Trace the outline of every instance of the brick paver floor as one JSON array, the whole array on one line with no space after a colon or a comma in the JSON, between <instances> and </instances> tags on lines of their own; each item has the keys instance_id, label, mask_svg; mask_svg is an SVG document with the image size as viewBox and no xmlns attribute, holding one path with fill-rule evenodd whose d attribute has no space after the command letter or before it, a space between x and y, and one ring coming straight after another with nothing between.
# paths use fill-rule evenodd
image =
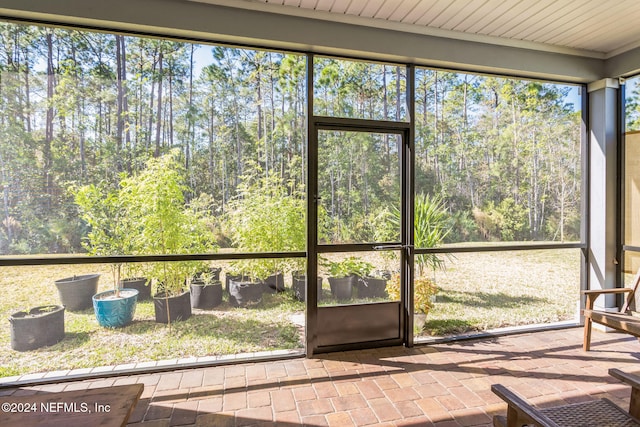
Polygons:
<instances>
[{"instance_id":1,"label":"brick paver floor","mask_svg":"<svg viewBox=\"0 0 640 427\"><path fill-rule=\"evenodd\" d=\"M640 342L623 334L594 331L593 350L587 353L582 351L582 328L568 329L418 346L410 349L398 347L327 354L311 359L299 359L220 366L172 372L138 375L37 386L19 392L56 391L124 384L137 382L145 385L144 393L129 422L131 427L198 426L418 426L490 426L492 415L506 412L506 405L489 391L492 383L502 383L539 405L554 405L606 397L626 409L629 401L630 388L607 375L608 368L617 367L629 372L640 371ZM17 392L14 388L0 391L4 395Z\"/></svg>"}]
</instances>

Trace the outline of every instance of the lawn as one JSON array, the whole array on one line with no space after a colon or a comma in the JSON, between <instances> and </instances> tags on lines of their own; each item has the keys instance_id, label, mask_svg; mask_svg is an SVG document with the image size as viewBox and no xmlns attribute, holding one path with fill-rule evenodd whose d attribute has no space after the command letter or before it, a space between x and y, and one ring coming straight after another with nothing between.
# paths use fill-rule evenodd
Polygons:
<instances>
[{"instance_id":1,"label":"lawn","mask_svg":"<svg viewBox=\"0 0 640 427\"><path fill-rule=\"evenodd\" d=\"M56 345L26 352L13 351L10 346L10 329L8 319L10 314L31 307L59 302L54 280L79 274L102 273L98 291L110 289L110 271L108 265L64 265L31 267L3 267L0 280L3 296L0 303L0 377L36 372L64 370L150 361L255 352L278 349L302 349L304 345L303 329L292 321L292 316L304 313L304 303L295 300L290 292L275 295L265 294L260 305L253 308L232 308L226 302L210 311L194 310L194 315L188 320L174 323L171 328L155 322L153 302L138 302L133 324L117 330L100 328L92 310L65 313L65 339ZM445 336L508 326L554 322L575 318L579 293L579 249L565 249L549 251L462 253L449 257L444 270L434 273L439 290L434 308L428 315L424 331L417 331L419 335ZM325 278L325 297L329 291ZM368 260L375 263L375 253Z\"/></svg>"},{"instance_id":2,"label":"lawn","mask_svg":"<svg viewBox=\"0 0 640 427\"><path fill-rule=\"evenodd\" d=\"M153 301L138 302L133 324L119 329L106 329L99 326L92 309L76 312L65 311L65 339L56 345L25 352L11 350L9 317L11 313L40 305L46 305L59 302L54 280L70 276L91 273L102 273L98 291L111 289L110 268L106 265L20 267L3 267L0 282L4 296L0 302L0 317L4 319L0 325L0 377L27 373L135 363L144 361L256 352L269 350L303 348L302 336L298 327L290 321L291 314L304 312L304 304L295 300L290 293L264 294L262 303L257 308L233 308L225 301L213 311L193 310L193 316L186 321L174 322L171 327L155 322Z\"/></svg>"},{"instance_id":3,"label":"lawn","mask_svg":"<svg viewBox=\"0 0 640 427\"><path fill-rule=\"evenodd\" d=\"M427 317L425 327L419 334L427 336L445 336L512 326L557 322L576 319L579 297L580 249L560 249L510 252L458 253L446 259L445 270L435 272L436 283L439 289L434 306Z\"/></svg>"}]
</instances>

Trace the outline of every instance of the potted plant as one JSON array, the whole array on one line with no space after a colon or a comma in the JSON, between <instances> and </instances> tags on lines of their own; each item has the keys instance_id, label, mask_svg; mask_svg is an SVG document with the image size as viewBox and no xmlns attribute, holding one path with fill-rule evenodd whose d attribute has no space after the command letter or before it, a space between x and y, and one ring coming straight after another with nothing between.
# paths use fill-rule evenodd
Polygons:
<instances>
[{"instance_id":1,"label":"potted plant","mask_svg":"<svg viewBox=\"0 0 640 427\"><path fill-rule=\"evenodd\" d=\"M450 217L442 197L421 193L415 197L414 216L414 248L431 248L442 244L450 231ZM380 216L381 221L376 232L376 238L381 241L392 241L397 239L397 233L400 228L401 220L401 213L395 206ZM426 269L435 270L444 267L444 260L439 254L431 253L429 254L417 254L415 258L416 274L419 278L424 275Z\"/></svg>"},{"instance_id":2,"label":"potted plant","mask_svg":"<svg viewBox=\"0 0 640 427\"><path fill-rule=\"evenodd\" d=\"M135 313L138 291L134 289L119 289L120 280L114 278L114 289L96 294L92 297L95 316L100 326L112 328L122 327L127 325L132 322Z\"/></svg>"},{"instance_id":3,"label":"potted plant","mask_svg":"<svg viewBox=\"0 0 640 427\"><path fill-rule=\"evenodd\" d=\"M219 279L220 268L214 269L210 268L206 270L196 273L192 279L190 285L190 295L192 308L205 309L211 309L219 305L222 301L222 285Z\"/></svg>"},{"instance_id":4,"label":"potted plant","mask_svg":"<svg viewBox=\"0 0 640 427\"><path fill-rule=\"evenodd\" d=\"M156 322L161 323L170 324L176 321L180 321L188 319L192 315L190 291L186 285L186 279L194 272L187 262L163 262L152 268L152 274L156 280L156 285L157 292L153 297L155 317Z\"/></svg>"},{"instance_id":5,"label":"potted plant","mask_svg":"<svg viewBox=\"0 0 640 427\"><path fill-rule=\"evenodd\" d=\"M128 210L127 214L134 226L135 252L147 254L177 254L206 253L216 250L212 233L208 223L210 200L206 198L197 198L186 204L185 194L188 189L185 183L184 171L178 159L180 152L175 150L161 157L149 159L144 170L136 176L123 179L121 183L123 200ZM150 264L149 275L154 279L157 293L153 296L156 321L170 324L174 321L188 319L192 314L188 281L194 274L202 269L202 264L186 261L167 261Z\"/></svg>"},{"instance_id":6,"label":"potted plant","mask_svg":"<svg viewBox=\"0 0 640 427\"><path fill-rule=\"evenodd\" d=\"M447 211L442 198L438 196L431 196L427 194L420 194L415 198L414 233L414 243L416 248L428 248L435 247L441 244L450 232L449 221L449 215ZM420 254L415 256L415 263L417 270L416 274L419 277L424 276L426 267L432 270L440 269L444 267L444 259L435 254Z\"/></svg>"},{"instance_id":7,"label":"potted plant","mask_svg":"<svg viewBox=\"0 0 640 427\"><path fill-rule=\"evenodd\" d=\"M433 306L434 298L438 291L434 281L425 277L414 278L414 324L418 330L422 330L427 315ZM387 290L389 297L393 300L400 300L400 276L396 273L387 284Z\"/></svg>"},{"instance_id":8,"label":"potted plant","mask_svg":"<svg viewBox=\"0 0 640 427\"><path fill-rule=\"evenodd\" d=\"M330 285L332 295L339 300L351 299L353 293L353 289L357 281L361 278L368 276L375 266L357 257L351 256L339 261L323 262L324 266L328 269L329 276L328 280Z\"/></svg>"},{"instance_id":9,"label":"potted plant","mask_svg":"<svg viewBox=\"0 0 640 427\"><path fill-rule=\"evenodd\" d=\"M295 298L300 301L306 301L306 274L300 270L296 270L292 272L292 290ZM322 277L317 277L317 296L318 300L322 300L322 284L323 280Z\"/></svg>"},{"instance_id":10,"label":"potted plant","mask_svg":"<svg viewBox=\"0 0 640 427\"><path fill-rule=\"evenodd\" d=\"M386 289L387 283L391 276L390 272L383 270L375 270L358 279L355 285L357 290L357 294L359 298L382 298L386 296Z\"/></svg>"},{"instance_id":11,"label":"potted plant","mask_svg":"<svg viewBox=\"0 0 640 427\"><path fill-rule=\"evenodd\" d=\"M81 216L91 228L83 244L91 255L121 255L129 252L131 248L130 241L131 230L127 220L125 208L119 190L110 189L103 185L92 185L80 187L75 193L75 202L80 207ZM92 302L97 321L102 327L123 327L130 323L134 316L138 293L135 289L121 289L121 279L122 263L111 263L113 289L93 295Z\"/></svg>"},{"instance_id":12,"label":"potted plant","mask_svg":"<svg viewBox=\"0 0 640 427\"><path fill-rule=\"evenodd\" d=\"M239 250L246 252L273 252L304 251L306 238L306 227L305 223L306 209L304 190L290 182L284 182L278 175L266 176L258 166L254 166L243 178L243 184L239 186L239 196L229 204L226 223L231 233L234 244ZM284 273L290 271L295 264L291 259L264 259L244 260L236 264L237 272L256 280L252 282L244 280L245 288L251 282L257 286L261 282L265 292L271 293L284 291Z\"/></svg>"},{"instance_id":13,"label":"potted plant","mask_svg":"<svg viewBox=\"0 0 640 427\"><path fill-rule=\"evenodd\" d=\"M21 311L11 314L9 320L11 328L11 348L17 351L26 351L35 349L44 346L50 346L62 340L65 334L64 323L64 315L65 307L60 305L48 305L35 307L25 311Z\"/></svg>"},{"instance_id":14,"label":"potted plant","mask_svg":"<svg viewBox=\"0 0 640 427\"><path fill-rule=\"evenodd\" d=\"M265 289L265 279L271 275L272 270L269 265L261 260L241 260L236 262L232 263L232 268L228 283L229 299L229 303L235 307L245 307L257 304L262 300L262 295Z\"/></svg>"}]
</instances>

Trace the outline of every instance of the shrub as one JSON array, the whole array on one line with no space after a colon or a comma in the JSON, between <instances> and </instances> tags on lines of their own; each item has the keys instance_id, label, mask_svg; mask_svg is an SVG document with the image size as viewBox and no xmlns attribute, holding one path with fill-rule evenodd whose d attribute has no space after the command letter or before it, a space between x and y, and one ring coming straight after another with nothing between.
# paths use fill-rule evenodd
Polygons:
<instances>
[{"instance_id":1,"label":"shrub","mask_svg":"<svg viewBox=\"0 0 640 427\"><path fill-rule=\"evenodd\" d=\"M352 275L356 275L361 277L365 277L369 276L374 268L373 265L356 257L348 257L341 261L323 262L323 266L327 268L330 276L337 278L346 277Z\"/></svg>"},{"instance_id":2,"label":"shrub","mask_svg":"<svg viewBox=\"0 0 640 427\"><path fill-rule=\"evenodd\" d=\"M414 312L419 313L428 314L433 304L433 300L432 298L438 291L437 287L431 279L419 277L414 279ZM391 300L400 300L400 276L396 273L387 284L387 292Z\"/></svg>"},{"instance_id":3,"label":"shrub","mask_svg":"<svg viewBox=\"0 0 640 427\"><path fill-rule=\"evenodd\" d=\"M213 252L217 249L212 231L208 226L208 210L202 208L202 203L185 204L185 193L188 189L185 183L184 172L181 164L178 160L178 150L158 158L149 159L145 169L138 175L123 179L121 183L124 204L126 208L126 213L133 227L130 232L135 252L143 254L189 254ZM180 293L185 284L185 279L203 268L203 264L191 261L158 262L151 265L150 274L159 281L161 291L174 295Z\"/></svg>"},{"instance_id":4,"label":"shrub","mask_svg":"<svg viewBox=\"0 0 640 427\"><path fill-rule=\"evenodd\" d=\"M295 186L291 183L286 183L278 176L261 176L260 168L256 168L252 174L244 176L238 197L230 203L225 226L230 230L234 245L239 251L254 252L275 252L304 251L306 244L306 202L303 189ZM278 259L257 259L239 261L233 264L237 271L259 279L264 279L274 273L301 269L304 264L304 260Z\"/></svg>"}]
</instances>

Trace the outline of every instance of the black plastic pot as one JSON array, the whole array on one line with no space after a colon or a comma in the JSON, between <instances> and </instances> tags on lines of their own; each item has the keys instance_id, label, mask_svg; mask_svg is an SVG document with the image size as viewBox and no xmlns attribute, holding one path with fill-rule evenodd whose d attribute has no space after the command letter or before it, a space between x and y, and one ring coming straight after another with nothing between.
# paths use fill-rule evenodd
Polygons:
<instances>
[{"instance_id":1,"label":"black plastic pot","mask_svg":"<svg viewBox=\"0 0 640 427\"><path fill-rule=\"evenodd\" d=\"M55 282L62 305L69 311L78 311L90 308L92 307L92 298L97 292L98 281L101 274L88 274L86 275L75 276L57 280Z\"/></svg>"},{"instance_id":2,"label":"black plastic pot","mask_svg":"<svg viewBox=\"0 0 640 427\"><path fill-rule=\"evenodd\" d=\"M292 278L292 289L295 297L300 301L305 301L306 291L306 275L302 274L302 275L293 273ZM317 281L317 290L318 300L322 300L322 278L318 276Z\"/></svg>"},{"instance_id":3,"label":"black plastic pot","mask_svg":"<svg viewBox=\"0 0 640 427\"><path fill-rule=\"evenodd\" d=\"M212 309L217 306L222 302L222 286L221 281L217 280L212 283L206 284L204 282L196 281L192 281L190 288L190 295L191 307L205 310Z\"/></svg>"},{"instance_id":4,"label":"black plastic pot","mask_svg":"<svg viewBox=\"0 0 640 427\"><path fill-rule=\"evenodd\" d=\"M65 307L60 305L34 307L28 311L18 312L11 314L9 319L11 327L11 348L17 351L26 351L36 349L43 346L49 346L55 344L63 339L65 334L64 325L64 315Z\"/></svg>"},{"instance_id":5,"label":"black plastic pot","mask_svg":"<svg viewBox=\"0 0 640 427\"><path fill-rule=\"evenodd\" d=\"M135 289L121 289L119 298L115 296L115 291L112 290L100 293L93 296L93 305L96 318L100 326L110 328L116 328L125 326L132 322L135 312L137 299L139 292Z\"/></svg>"},{"instance_id":6,"label":"black plastic pot","mask_svg":"<svg viewBox=\"0 0 640 427\"><path fill-rule=\"evenodd\" d=\"M140 301L147 300L151 299L151 282L147 278L143 277L138 277L134 278L127 278L120 281L120 288L134 289L138 291L138 295L137 300Z\"/></svg>"},{"instance_id":7,"label":"black plastic pot","mask_svg":"<svg viewBox=\"0 0 640 427\"><path fill-rule=\"evenodd\" d=\"M336 299L341 300L346 300L352 298L353 289L354 285L358 278L358 276L354 275L349 275L349 276L337 278L335 277L330 277L328 278L332 294Z\"/></svg>"},{"instance_id":8,"label":"black plastic pot","mask_svg":"<svg viewBox=\"0 0 640 427\"><path fill-rule=\"evenodd\" d=\"M363 298L381 298L386 296L386 288L387 280L378 278L368 277L360 278L355 282L358 297Z\"/></svg>"},{"instance_id":9,"label":"black plastic pot","mask_svg":"<svg viewBox=\"0 0 640 427\"><path fill-rule=\"evenodd\" d=\"M267 277L264 282L264 291L267 293L272 293L283 292L285 289L283 273L278 273Z\"/></svg>"},{"instance_id":10,"label":"black plastic pot","mask_svg":"<svg viewBox=\"0 0 640 427\"><path fill-rule=\"evenodd\" d=\"M261 302L264 286L264 282L255 282L239 280L229 280L229 301L232 306L237 307L245 307L254 304Z\"/></svg>"},{"instance_id":11,"label":"black plastic pot","mask_svg":"<svg viewBox=\"0 0 640 427\"><path fill-rule=\"evenodd\" d=\"M231 281L250 281L250 278L241 274L231 274L227 273L225 276L225 281L224 292L228 294L229 294L230 282Z\"/></svg>"},{"instance_id":12,"label":"black plastic pot","mask_svg":"<svg viewBox=\"0 0 640 427\"><path fill-rule=\"evenodd\" d=\"M155 315L155 319L157 323L167 323L189 319L192 313L191 309L190 292L186 291L178 295L166 297L164 293L157 294L153 296Z\"/></svg>"}]
</instances>

